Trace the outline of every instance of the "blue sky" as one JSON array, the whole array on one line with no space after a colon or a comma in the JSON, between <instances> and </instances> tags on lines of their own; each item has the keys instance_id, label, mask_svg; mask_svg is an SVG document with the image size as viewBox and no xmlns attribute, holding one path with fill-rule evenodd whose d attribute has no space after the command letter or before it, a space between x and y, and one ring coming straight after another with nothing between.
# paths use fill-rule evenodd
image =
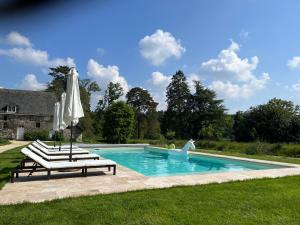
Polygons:
<instances>
[{"instance_id":1,"label":"blue sky","mask_svg":"<svg viewBox=\"0 0 300 225\"><path fill-rule=\"evenodd\" d=\"M39 90L44 88L50 78L47 74L47 67L66 63L70 65L76 65L81 77L96 80L103 89L109 81L121 82L125 90L135 86L141 86L150 90L161 109L165 108L164 90L174 72L180 68L187 75L189 83L193 80L201 80L206 86L215 90L220 98L224 99L229 112L246 109L253 105L261 104L274 97L291 100L300 105L300 29L300 2L290 0L288 4L281 1L238 0L182 1L171 0L159 1L155 0L143 1L134 0L122 1L92 1L88 3L78 0L68 4L44 8L0 19L0 86L6 88L29 89ZM98 92L92 99L94 105L102 94Z\"/></svg>"}]
</instances>

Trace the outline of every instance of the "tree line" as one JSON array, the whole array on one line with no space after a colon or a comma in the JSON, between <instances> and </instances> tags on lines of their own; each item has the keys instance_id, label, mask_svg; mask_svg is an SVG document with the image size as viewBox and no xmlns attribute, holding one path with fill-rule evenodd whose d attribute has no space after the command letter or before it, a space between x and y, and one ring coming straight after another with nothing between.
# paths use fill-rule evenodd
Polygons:
<instances>
[{"instance_id":1,"label":"tree line","mask_svg":"<svg viewBox=\"0 0 300 225\"><path fill-rule=\"evenodd\" d=\"M123 143L127 142L129 138L138 139L187 139L192 138L196 140L203 139L212 140L227 139L239 141L293 142L300 142L300 115L299 106L292 104L294 102L273 98L268 103L253 107L244 112L240 111L233 115L228 114L222 99L218 99L215 92L206 87L199 81L194 81L194 92L192 93L187 82L186 77L183 72L179 70L173 75L170 83L166 89L166 97L167 109L164 111L157 111L158 102L155 102L148 90L140 87L133 87L125 94L122 86L118 83L109 82L103 96L99 101L95 110L91 110L90 103L92 92L98 92L101 90L98 84L88 79L80 80L80 91L83 108L85 113L85 117L81 119L79 125L83 131L83 137L85 141L92 140L103 140L112 143ZM54 92L59 97L66 87L66 77L70 69L68 66L61 66L54 68L50 68L49 74L52 78L48 85L47 91Z\"/></svg>"}]
</instances>

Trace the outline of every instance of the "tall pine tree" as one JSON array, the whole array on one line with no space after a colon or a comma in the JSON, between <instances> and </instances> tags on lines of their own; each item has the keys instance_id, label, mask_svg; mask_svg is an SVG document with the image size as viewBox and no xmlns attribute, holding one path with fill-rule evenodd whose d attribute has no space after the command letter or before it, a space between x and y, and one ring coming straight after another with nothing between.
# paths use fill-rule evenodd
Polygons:
<instances>
[{"instance_id":1,"label":"tall pine tree","mask_svg":"<svg viewBox=\"0 0 300 225\"><path fill-rule=\"evenodd\" d=\"M192 137L197 139L200 138L217 138L223 135L223 130L225 122L225 115L224 113L225 109L223 104L223 100L216 99L216 93L213 91L203 86L200 81L194 81L195 93L191 96L189 109L191 110L189 120L190 129Z\"/></svg>"},{"instance_id":2,"label":"tall pine tree","mask_svg":"<svg viewBox=\"0 0 300 225\"><path fill-rule=\"evenodd\" d=\"M160 132L158 119L156 113L156 108L158 104L153 99L149 92L145 89L138 87L133 87L126 95L127 99L127 103L134 109L136 118L136 127L137 135L136 135L138 139L141 138L145 137L150 138L158 137Z\"/></svg>"},{"instance_id":3,"label":"tall pine tree","mask_svg":"<svg viewBox=\"0 0 300 225\"><path fill-rule=\"evenodd\" d=\"M189 112L189 103L191 94L186 81L186 78L183 72L179 70L173 76L171 81L167 88L166 96L167 98L166 102L168 103L167 109L164 115L162 127L162 130L165 134L169 131L174 131L176 138L189 138L190 133L188 124Z\"/></svg>"}]
</instances>

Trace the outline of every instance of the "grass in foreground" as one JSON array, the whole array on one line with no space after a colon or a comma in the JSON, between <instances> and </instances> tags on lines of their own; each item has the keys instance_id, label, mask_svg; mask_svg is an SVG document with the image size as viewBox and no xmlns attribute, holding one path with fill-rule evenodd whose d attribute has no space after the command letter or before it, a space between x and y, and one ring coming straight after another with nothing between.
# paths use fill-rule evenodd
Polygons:
<instances>
[{"instance_id":1,"label":"grass in foreground","mask_svg":"<svg viewBox=\"0 0 300 225\"><path fill-rule=\"evenodd\" d=\"M17 166L23 157L21 153L20 154L20 149L23 147L19 147L11 150L6 151L0 154L0 190L4 185L7 181L8 181L10 177L10 173L11 169Z\"/></svg>"},{"instance_id":2,"label":"grass in foreground","mask_svg":"<svg viewBox=\"0 0 300 225\"><path fill-rule=\"evenodd\" d=\"M5 139L0 139L0 146L9 144L11 142Z\"/></svg>"},{"instance_id":3,"label":"grass in foreground","mask_svg":"<svg viewBox=\"0 0 300 225\"><path fill-rule=\"evenodd\" d=\"M212 224L219 224L252 225L263 224L284 225L300 224L300 216L299 212L300 208L300 176L275 179L257 180L198 186L168 188L170 189L150 190L140 191L106 195L102 195L56 200L48 202L35 204L28 203L6 206L0 206L0 224L91 224L116 224L120 225L124 224L128 225L141 224L145 225L170 224L203 224L207 225Z\"/></svg>"}]
</instances>

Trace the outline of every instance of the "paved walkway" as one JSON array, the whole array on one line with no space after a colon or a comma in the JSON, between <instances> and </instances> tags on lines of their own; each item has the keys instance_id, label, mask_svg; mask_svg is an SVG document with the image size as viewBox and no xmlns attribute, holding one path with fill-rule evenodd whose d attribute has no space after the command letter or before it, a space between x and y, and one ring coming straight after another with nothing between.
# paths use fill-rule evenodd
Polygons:
<instances>
[{"instance_id":1,"label":"paved walkway","mask_svg":"<svg viewBox=\"0 0 300 225\"><path fill-rule=\"evenodd\" d=\"M15 140L9 142L12 142L9 144L0 146L0 153L1 153L14 148L26 145L30 143L29 141L13 141Z\"/></svg>"},{"instance_id":2,"label":"paved walkway","mask_svg":"<svg viewBox=\"0 0 300 225\"><path fill-rule=\"evenodd\" d=\"M300 166L291 164L277 163L283 165L289 165L294 167L277 169L242 171L203 174L159 177L148 177L129 169L118 165L117 168L117 175L113 175L105 169L101 169L90 170L87 177L82 177L80 171L67 173L53 173L53 177L50 181L45 179L46 173L35 173L30 177L24 176L16 179L16 183L7 183L0 192L0 204L11 204L23 202L40 202L60 198L80 196L85 195L104 194L137 190L146 189L164 188L181 185L192 185L214 183L218 183L241 180L264 178L271 178L296 175L300 175ZM260 161L251 159L247 161Z\"/></svg>"}]
</instances>

